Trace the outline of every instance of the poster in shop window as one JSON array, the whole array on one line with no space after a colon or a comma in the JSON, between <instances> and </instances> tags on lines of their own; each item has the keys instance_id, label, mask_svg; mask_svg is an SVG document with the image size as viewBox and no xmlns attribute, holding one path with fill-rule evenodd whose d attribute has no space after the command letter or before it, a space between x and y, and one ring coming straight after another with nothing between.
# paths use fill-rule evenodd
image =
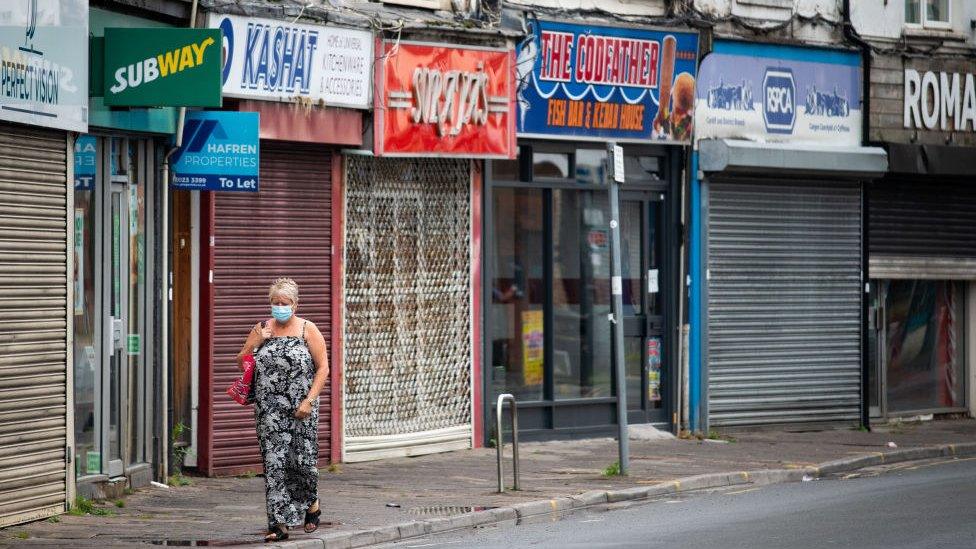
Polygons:
<instances>
[{"instance_id":1,"label":"poster in shop window","mask_svg":"<svg viewBox=\"0 0 976 549\"><path fill-rule=\"evenodd\" d=\"M542 310L529 310L521 312L522 318L523 378L523 383L527 386L541 385L543 379L544 349L544 322Z\"/></svg>"},{"instance_id":2,"label":"poster in shop window","mask_svg":"<svg viewBox=\"0 0 976 549\"><path fill-rule=\"evenodd\" d=\"M519 136L588 140L689 142L692 132L698 46L698 33L577 24L542 20L529 20L527 38L520 43L516 61L517 111Z\"/></svg>"},{"instance_id":3,"label":"poster in shop window","mask_svg":"<svg viewBox=\"0 0 976 549\"><path fill-rule=\"evenodd\" d=\"M384 42L382 59L377 64L375 103L374 153L380 156L439 156L481 158L514 158L516 153L513 111L514 97L513 74L514 52L506 49L400 42Z\"/></svg>"}]
</instances>

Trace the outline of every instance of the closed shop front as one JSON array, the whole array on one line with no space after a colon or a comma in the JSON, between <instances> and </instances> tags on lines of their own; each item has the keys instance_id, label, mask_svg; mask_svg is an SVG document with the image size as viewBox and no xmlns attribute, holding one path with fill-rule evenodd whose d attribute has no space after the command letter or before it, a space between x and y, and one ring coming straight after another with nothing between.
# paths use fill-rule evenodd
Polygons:
<instances>
[{"instance_id":1,"label":"closed shop front","mask_svg":"<svg viewBox=\"0 0 976 549\"><path fill-rule=\"evenodd\" d=\"M65 511L70 481L67 459L70 454L68 426L69 411L67 358L69 354L68 311L69 258L67 162L69 142L65 132L0 123L0 465L0 527L56 514ZM32 305L25 318L25 302Z\"/></svg>"},{"instance_id":2,"label":"closed shop front","mask_svg":"<svg viewBox=\"0 0 976 549\"><path fill-rule=\"evenodd\" d=\"M481 161L471 159L512 157L514 149L512 53L510 49L411 42L398 39L384 42L374 95L374 155L345 155L343 311L343 461L358 461L470 448L477 437L478 423L473 409L480 398L478 380L480 369L477 348L479 294L476 274L480 264ZM443 72L482 88L470 94L465 86L439 86ZM414 103L415 96L432 99Z\"/></svg>"},{"instance_id":3,"label":"closed shop front","mask_svg":"<svg viewBox=\"0 0 976 549\"><path fill-rule=\"evenodd\" d=\"M240 192L213 192L203 199L204 209L212 211L212 334L212 421L205 469L210 475L235 474L246 470L261 471L262 467L252 408L241 406L227 397L225 390L239 375L236 357L247 334L256 322L271 318L267 292L272 281L283 276L294 278L300 289L299 315L315 323L327 341L331 341L331 215L332 209L331 150L323 146L266 141L261 146L260 191L256 193ZM327 384L320 400L319 455L322 462L327 462L329 455L331 411L330 388Z\"/></svg>"},{"instance_id":4,"label":"closed shop front","mask_svg":"<svg viewBox=\"0 0 976 549\"><path fill-rule=\"evenodd\" d=\"M700 428L759 424L839 421L853 423L861 419L863 407L862 360L864 284L863 223L863 182L881 174L886 166L884 150L861 147L861 61L856 53L718 41L701 66L696 109L699 172L705 176L692 192L692 280L692 316L702 319L693 325L692 353L701 352L697 384L703 393L696 405Z\"/></svg>"},{"instance_id":5,"label":"closed shop front","mask_svg":"<svg viewBox=\"0 0 976 549\"><path fill-rule=\"evenodd\" d=\"M883 124L894 117L873 116L872 137L885 145L891 162L886 176L871 185L868 197L869 269L871 279L869 387L872 413L880 418L966 412L972 410L974 288L976 283L976 191L971 184L976 172L973 156L976 151L976 111L953 104L972 105L976 98L973 81L976 66L970 58L952 56L911 59L878 54L873 57L871 95L895 99L874 101L872 110L882 114L897 106L899 124ZM926 96L935 94L935 107L920 98L924 88Z\"/></svg>"},{"instance_id":6,"label":"closed shop front","mask_svg":"<svg viewBox=\"0 0 976 549\"><path fill-rule=\"evenodd\" d=\"M252 406L242 407L227 396L226 389L239 375L236 357L254 324L271 318L268 288L279 277L293 278L300 288L297 315L315 323L326 340L331 373L319 398L318 449L319 465L338 460L336 380L339 376L335 303L339 298L334 288L340 257L333 234L341 222L335 196L341 173L340 148L362 146L363 118L360 110L369 108L373 45L370 31L288 20L208 13L208 27L222 29L226 59L223 76L224 110L258 114L260 143L258 182L244 191L182 191L186 221L174 227L174 248L178 245L176 233L187 236L196 250L183 256L180 279L192 298L180 305L189 321L198 316L201 323L186 326L187 339L194 342L182 350L182 361L174 365L182 412L192 426L188 463L209 476L263 471ZM307 61L275 73L274 50L250 51L251 36L259 40L291 35Z\"/></svg>"},{"instance_id":7,"label":"closed shop front","mask_svg":"<svg viewBox=\"0 0 976 549\"><path fill-rule=\"evenodd\" d=\"M858 183L783 178L763 180L746 178L709 181L707 232L708 250L708 410L711 425L724 425L843 420L852 421L859 419L861 376L861 197Z\"/></svg>"},{"instance_id":8,"label":"closed shop front","mask_svg":"<svg viewBox=\"0 0 976 549\"><path fill-rule=\"evenodd\" d=\"M388 159L349 154L346 160L345 214L344 347L344 461L360 461L394 455L407 455L471 447L472 433L471 394L471 161L462 159Z\"/></svg>"},{"instance_id":9,"label":"closed shop front","mask_svg":"<svg viewBox=\"0 0 976 549\"><path fill-rule=\"evenodd\" d=\"M0 87L0 215L0 528L58 514L68 509L75 490L72 466L72 321L78 309L78 284L72 284L72 270L78 267L77 220L72 211L72 132L86 132L88 127L88 1L66 0L40 8L35 2L8 3L2 8L5 24L0 27L0 48L5 52L4 85ZM17 63L9 62L9 52L15 52Z\"/></svg>"}]
</instances>

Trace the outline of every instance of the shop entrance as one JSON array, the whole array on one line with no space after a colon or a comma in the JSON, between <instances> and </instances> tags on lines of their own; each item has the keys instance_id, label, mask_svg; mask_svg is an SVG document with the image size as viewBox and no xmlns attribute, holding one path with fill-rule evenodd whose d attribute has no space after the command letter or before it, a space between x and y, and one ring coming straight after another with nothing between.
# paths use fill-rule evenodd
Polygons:
<instances>
[{"instance_id":1,"label":"shop entrance","mask_svg":"<svg viewBox=\"0 0 976 549\"><path fill-rule=\"evenodd\" d=\"M85 151L76 151L76 163L90 168L91 176L80 185L76 182L75 199L76 270L75 275L75 416L77 472L81 482L88 476L101 477L137 476L147 484L151 474L146 464L151 453L152 407L153 399L147 336L151 317L151 298L151 242L146 243L152 229L147 223L147 211L151 211L152 149L151 142L110 137L83 136L79 139Z\"/></svg>"},{"instance_id":2,"label":"shop entrance","mask_svg":"<svg viewBox=\"0 0 976 549\"><path fill-rule=\"evenodd\" d=\"M486 204L485 317L487 403L492 403L498 394L511 393L518 399L520 428L527 438L552 438L611 434L617 422L611 329L611 281L608 189L605 182L606 147L581 144L532 143L521 146L518 160L491 162ZM620 191L620 214L626 378L629 423L657 423L666 428L671 419L668 365L671 361L668 336L676 300L669 274L676 246L668 244L668 219L673 219L668 198L673 194L675 152L664 148L625 147L626 180Z\"/></svg>"},{"instance_id":3,"label":"shop entrance","mask_svg":"<svg viewBox=\"0 0 976 549\"><path fill-rule=\"evenodd\" d=\"M876 291L871 300L871 317L874 321L869 343L871 352L869 388L872 416L892 416L966 411L965 360L965 284L957 280L901 280L883 280L871 285Z\"/></svg>"},{"instance_id":4,"label":"shop entrance","mask_svg":"<svg viewBox=\"0 0 976 549\"><path fill-rule=\"evenodd\" d=\"M625 358L627 377L628 423L658 423L667 421L664 399L662 362L664 334L664 314L660 289L662 270L660 247L660 236L663 232L662 215L665 194L651 192L622 192L620 202L621 243Z\"/></svg>"}]
</instances>

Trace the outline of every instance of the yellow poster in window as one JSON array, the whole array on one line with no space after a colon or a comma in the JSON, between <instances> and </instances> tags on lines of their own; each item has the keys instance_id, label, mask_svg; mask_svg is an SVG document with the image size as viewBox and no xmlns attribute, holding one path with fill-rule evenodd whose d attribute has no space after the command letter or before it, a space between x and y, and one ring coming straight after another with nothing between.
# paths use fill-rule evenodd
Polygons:
<instances>
[{"instance_id":1,"label":"yellow poster in window","mask_svg":"<svg viewBox=\"0 0 976 549\"><path fill-rule=\"evenodd\" d=\"M544 323L542 310L530 310L521 312L522 328L523 370L523 383L528 386L542 384L543 380L544 348Z\"/></svg>"}]
</instances>

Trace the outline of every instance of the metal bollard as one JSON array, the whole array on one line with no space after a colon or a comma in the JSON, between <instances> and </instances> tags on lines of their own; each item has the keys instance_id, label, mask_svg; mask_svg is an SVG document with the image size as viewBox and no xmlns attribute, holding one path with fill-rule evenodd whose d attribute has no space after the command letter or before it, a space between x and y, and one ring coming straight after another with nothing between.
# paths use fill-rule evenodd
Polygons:
<instances>
[{"instance_id":1,"label":"metal bollard","mask_svg":"<svg viewBox=\"0 0 976 549\"><path fill-rule=\"evenodd\" d=\"M498 396L496 406L496 415L497 439L496 443L497 457L498 489L498 493L504 493L503 470L502 462L503 456L503 441L502 420L504 401L511 401L512 431L513 457L514 483L514 490L520 490L519 475L518 440L517 403L515 397L511 394L502 394Z\"/></svg>"}]
</instances>

